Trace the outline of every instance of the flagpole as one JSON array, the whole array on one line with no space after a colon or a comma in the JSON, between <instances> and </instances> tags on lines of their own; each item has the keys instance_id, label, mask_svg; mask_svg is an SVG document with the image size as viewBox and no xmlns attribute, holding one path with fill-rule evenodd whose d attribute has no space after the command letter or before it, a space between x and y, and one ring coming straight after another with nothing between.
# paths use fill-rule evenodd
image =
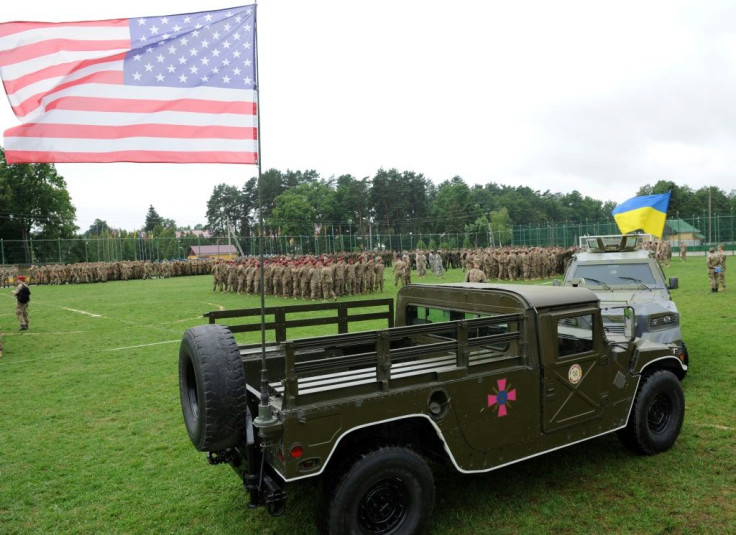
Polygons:
<instances>
[{"instance_id":1,"label":"flagpole","mask_svg":"<svg viewBox=\"0 0 736 535\"><path fill-rule=\"evenodd\" d=\"M268 377L265 344L266 346L265 313L265 273L263 243L264 228L263 215L261 149L260 105L260 82L259 73L257 8L254 17L255 76L255 92L257 100L256 113L257 136L258 202L259 235L258 240L259 266L259 282L261 329L261 387L259 411L255 421L260 427L274 423L274 417L269 402Z\"/></svg>"}]
</instances>

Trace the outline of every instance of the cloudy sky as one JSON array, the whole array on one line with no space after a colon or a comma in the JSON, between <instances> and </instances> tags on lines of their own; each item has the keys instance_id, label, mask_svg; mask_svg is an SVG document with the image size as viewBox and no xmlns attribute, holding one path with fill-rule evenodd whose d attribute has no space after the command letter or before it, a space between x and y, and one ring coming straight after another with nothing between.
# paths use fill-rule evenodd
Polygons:
<instances>
[{"instance_id":1,"label":"cloudy sky","mask_svg":"<svg viewBox=\"0 0 736 535\"><path fill-rule=\"evenodd\" d=\"M562 193L575 190L599 200L620 202L635 195L640 186L666 179L696 189L714 184L728 193L736 188L736 3L717 0L517 1L347 0L263 0L258 3L258 20L262 169L316 170L324 178L348 173L359 178L373 175L379 168L415 171L437 184L459 174L468 184L496 183ZM58 164L57 169L66 180L82 232L98 217L112 226L131 230L142 226L149 205L181 226L205 223L206 202L217 183L239 186L258 173L256 166L139 164ZM91 3L81 0L4 3L0 20L88 20L165 15L230 7L250 3L207 0L128 0L122 3ZM5 98L0 104L0 130L18 125Z\"/></svg>"}]
</instances>

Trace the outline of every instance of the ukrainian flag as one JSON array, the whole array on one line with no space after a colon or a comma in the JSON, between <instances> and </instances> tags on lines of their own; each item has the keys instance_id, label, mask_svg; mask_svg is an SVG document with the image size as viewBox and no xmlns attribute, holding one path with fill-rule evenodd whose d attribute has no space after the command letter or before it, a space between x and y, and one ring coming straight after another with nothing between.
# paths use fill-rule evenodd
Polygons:
<instances>
[{"instance_id":1,"label":"ukrainian flag","mask_svg":"<svg viewBox=\"0 0 736 535\"><path fill-rule=\"evenodd\" d=\"M640 196L625 201L613 209L612 214L621 232L625 234L640 229L658 238L662 238L671 192L663 194Z\"/></svg>"}]
</instances>

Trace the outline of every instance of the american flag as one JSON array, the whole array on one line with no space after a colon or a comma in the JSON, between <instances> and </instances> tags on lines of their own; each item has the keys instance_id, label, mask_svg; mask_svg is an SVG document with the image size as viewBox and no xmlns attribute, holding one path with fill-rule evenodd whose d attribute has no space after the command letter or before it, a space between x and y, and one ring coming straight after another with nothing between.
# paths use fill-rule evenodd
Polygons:
<instances>
[{"instance_id":1,"label":"american flag","mask_svg":"<svg viewBox=\"0 0 736 535\"><path fill-rule=\"evenodd\" d=\"M119 162L217 163L255 164L258 160L256 63L256 5L248 5L229 9L178 15L67 23L15 22L0 23L0 74L13 111L23 124L5 131L6 163Z\"/></svg>"}]
</instances>

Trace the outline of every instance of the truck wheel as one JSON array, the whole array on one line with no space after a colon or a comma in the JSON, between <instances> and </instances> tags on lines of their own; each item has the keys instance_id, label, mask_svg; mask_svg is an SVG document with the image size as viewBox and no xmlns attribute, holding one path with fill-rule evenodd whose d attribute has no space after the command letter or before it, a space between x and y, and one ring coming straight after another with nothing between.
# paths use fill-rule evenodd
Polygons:
<instances>
[{"instance_id":1,"label":"truck wheel","mask_svg":"<svg viewBox=\"0 0 736 535\"><path fill-rule=\"evenodd\" d=\"M245 437L246 393L245 377L241 358L237 344L228 328L221 325L209 324L190 328L184 333L179 352L179 382L182 411L189 436L195 447L200 451L220 451L233 446Z\"/></svg>"},{"instance_id":2,"label":"truck wheel","mask_svg":"<svg viewBox=\"0 0 736 535\"><path fill-rule=\"evenodd\" d=\"M619 437L624 445L633 452L646 455L656 454L668 450L675 442L680 432L684 420L685 404L683 391L679 380L672 372L665 370L660 370L644 378L636 395L627 426L618 432Z\"/></svg>"},{"instance_id":3,"label":"truck wheel","mask_svg":"<svg viewBox=\"0 0 736 535\"><path fill-rule=\"evenodd\" d=\"M405 448L395 447L384 447L368 453L352 464L332 488L327 501L323 527L327 533L336 535L351 534L409 534L422 533L425 529L434 506L435 492L432 473L426 462L416 453Z\"/></svg>"}]
</instances>

